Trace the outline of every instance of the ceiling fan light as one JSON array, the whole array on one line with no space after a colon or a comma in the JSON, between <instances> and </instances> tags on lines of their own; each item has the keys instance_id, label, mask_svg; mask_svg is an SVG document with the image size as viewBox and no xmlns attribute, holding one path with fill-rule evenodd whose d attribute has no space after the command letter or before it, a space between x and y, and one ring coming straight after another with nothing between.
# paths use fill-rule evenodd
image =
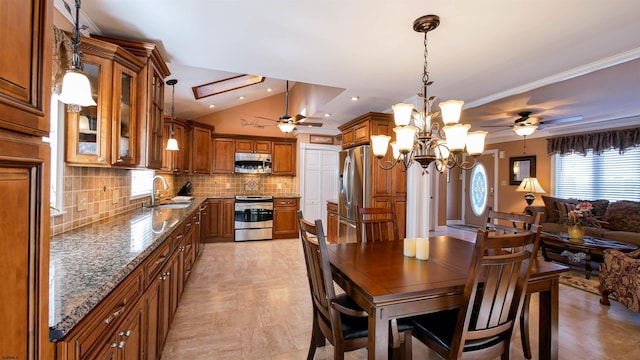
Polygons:
<instances>
[{"instance_id":1,"label":"ceiling fan light","mask_svg":"<svg viewBox=\"0 0 640 360\"><path fill-rule=\"evenodd\" d=\"M528 136L532 134L537 128L537 125L533 124L526 124L524 125L516 125L513 129L516 133L517 135L522 136Z\"/></svg>"},{"instance_id":2,"label":"ceiling fan light","mask_svg":"<svg viewBox=\"0 0 640 360\"><path fill-rule=\"evenodd\" d=\"M294 130L295 126L295 124L287 122L279 122L277 125L282 132L285 133L290 133Z\"/></svg>"}]
</instances>

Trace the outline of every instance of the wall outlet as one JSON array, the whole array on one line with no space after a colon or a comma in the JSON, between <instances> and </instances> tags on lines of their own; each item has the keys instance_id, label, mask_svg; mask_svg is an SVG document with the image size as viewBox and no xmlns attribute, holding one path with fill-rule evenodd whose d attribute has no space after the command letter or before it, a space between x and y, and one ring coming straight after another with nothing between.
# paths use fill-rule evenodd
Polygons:
<instances>
[{"instance_id":1,"label":"wall outlet","mask_svg":"<svg viewBox=\"0 0 640 360\"><path fill-rule=\"evenodd\" d=\"M77 211L83 211L87 210L88 203L88 199L87 192L79 192L77 196Z\"/></svg>"},{"instance_id":2,"label":"wall outlet","mask_svg":"<svg viewBox=\"0 0 640 360\"><path fill-rule=\"evenodd\" d=\"M230 183L225 183L225 189L230 189L231 188Z\"/></svg>"},{"instance_id":3,"label":"wall outlet","mask_svg":"<svg viewBox=\"0 0 640 360\"><path fill-rule=\"evenodd\" d=\"M282 189L282 184L281 183L277 183L276 187L277 187L278 190Z\"/></svg>"},{"instance_id":4,"label":"wall outlet","mask_svg":"<svg viewBox=\"0 0 640 360\"><path fill-rule=\"evenodd\" d=\"M114 189L112 193L113 193L112 198L112 202L113 204L117 204L119 200L120 194L120 193L119 189Z\"/></svg>"}]
</instances>

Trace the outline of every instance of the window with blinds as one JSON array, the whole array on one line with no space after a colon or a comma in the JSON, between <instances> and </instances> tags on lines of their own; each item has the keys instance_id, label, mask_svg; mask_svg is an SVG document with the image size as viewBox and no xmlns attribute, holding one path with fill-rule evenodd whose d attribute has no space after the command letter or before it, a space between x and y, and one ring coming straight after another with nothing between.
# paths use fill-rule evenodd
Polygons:
<instances>
[{"instance_id":1,"label":"window with blinds","mask_svg":"<svg viewBox=\"0 0 640 360\"><path fill-rule=\"evenodd\" d=\"M152 179L154 175L154 170L131 170L131 198L137 198L150 195L152 191Z\"/></svg>"},{"instance_id":2,"label":"window with blinds","mask_svg":"<svg viewBox=\"0 0 640 360\"><path fill-rule=\"evenodd\" d=\"M590 149L586 156L581 154L555 155L555 186L556 192L555 196L563 198L576 198L588 200L607 199L611 201L622 200L640 201L640 148L634 148L625 151L624 155L620 155L618 150L613 149L605 151L600 155L594 155Z\"/></svg>"}]
</instances>

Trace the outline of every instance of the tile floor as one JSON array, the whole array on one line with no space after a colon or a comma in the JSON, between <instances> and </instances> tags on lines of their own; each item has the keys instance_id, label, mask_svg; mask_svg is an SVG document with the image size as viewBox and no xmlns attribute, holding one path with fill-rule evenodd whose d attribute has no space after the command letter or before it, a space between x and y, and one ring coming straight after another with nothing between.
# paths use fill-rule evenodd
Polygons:
<instances>
[{"instance_id":1,"label":"tile floor","mask_svg":"<svg viewBox=\"0 0 640 360\"><path fill-rule=\"evenodd\" d=\"M298 238L260 242L206 244L186 287L162 355L162 360L206 360L211 359L228 360L306 360L311 328L311 304L302 249ZM640 359L640 315L630 311L613 300L611 308L601 306L596 295L562 285L560 289L560 359ZM439 359L436 355L418 341L413 341L413 359ZM533 357L537 359L537 313L532 311L531 316ZM523 359L518 333L515 333L511 351L511 359ZM328 345L317 351L314 359L332 359L332 347ZM367 359L367 350L363 349L346 354L345 360ZM475 233L459 231L459 237L472 239ZM534 306L538 299L534 295L532 302Z\"/></svg>"}]
</instances>

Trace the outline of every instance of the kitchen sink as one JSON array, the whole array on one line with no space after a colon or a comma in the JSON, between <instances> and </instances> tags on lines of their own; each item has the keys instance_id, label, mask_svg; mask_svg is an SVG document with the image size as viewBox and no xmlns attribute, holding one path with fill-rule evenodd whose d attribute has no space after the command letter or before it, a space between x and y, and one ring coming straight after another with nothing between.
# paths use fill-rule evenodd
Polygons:
<instances>
[{"instance_id":1,"label":"kitchen sink","mask_svg":"<svg viewBox=\"0 0 640 360\"><path fill-rule=\"evenodd\" d=\"M146 207L153 208L177 208L175 209L182 208L186 208L192 205L192 203L180 203L166 202L168 203L163 203L155 204L154 206L148 205L146 205Z\"/></svg>"}]
</instances>

